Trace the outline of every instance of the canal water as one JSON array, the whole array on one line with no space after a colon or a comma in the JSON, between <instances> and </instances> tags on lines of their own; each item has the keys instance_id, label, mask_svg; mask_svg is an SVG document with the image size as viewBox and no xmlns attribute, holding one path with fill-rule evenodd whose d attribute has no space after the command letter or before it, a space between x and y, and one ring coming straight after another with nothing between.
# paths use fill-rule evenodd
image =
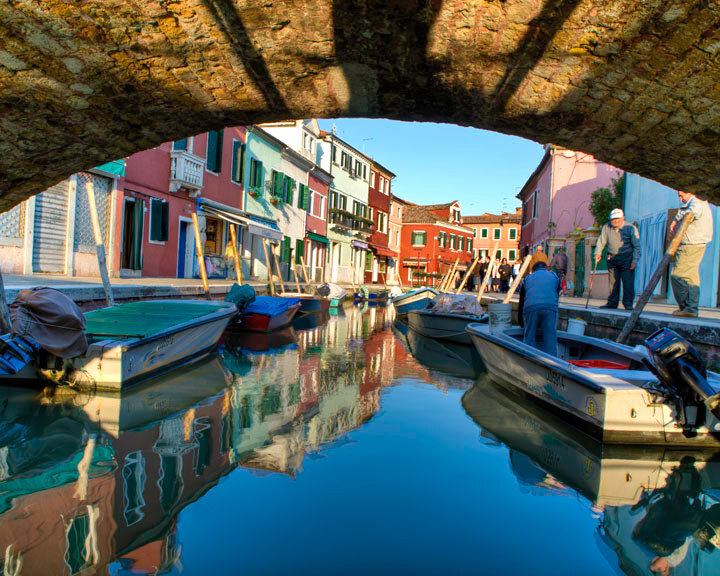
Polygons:
<instances>
[{"instance_id":1,"label":"canal water","mask_svg":"<svg viewBox=\"0 0 720 576\"><path fill-rule=\"evenodd\" d=\"M0 416L0 559L3 575L98 574L122 575L151 574L402 574L583 575L720 574L720 531L720 468L707 454L659 450L603 449L488 380L471 348L443 346L416 335L394 320L393 308L350 308L324 318L299 319L293 327L269 336L228 335L219 356L154 380L123 396L4 390Z\"/></svg>"}]
</instances>

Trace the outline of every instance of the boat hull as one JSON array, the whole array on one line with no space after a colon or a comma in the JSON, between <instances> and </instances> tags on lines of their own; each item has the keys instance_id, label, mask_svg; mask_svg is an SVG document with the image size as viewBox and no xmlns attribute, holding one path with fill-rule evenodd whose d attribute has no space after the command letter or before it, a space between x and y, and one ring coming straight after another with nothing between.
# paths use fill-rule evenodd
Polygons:
<instances>
[{"instance_id":1,"label":"boat hull","mask_svg":"<svg viewBox=\"0 0 720 576\"><path fill-rule=\"evenodd\" d=\"M237 329L242 331L263 332L271 332L286 326L290 324L300 308L300 304L296 304L275 315L259 313L242 313L240 324L233 326Z\"/></svg>"},{"instance_id":2,"label":"boat hull","mask_svg":"<svg viewBox=\"0 0 720 576\"><path fill-rule=\"evenodd\" d=\"M526 346L520 341L504 333L490 333L487 326L470 325L468 332L490 375L497 381L513 389L599 441L610 444L633 444L691 446L720 446L720 434L713 429L720 424L709 412L707 425L699 428L695 437L687 437L677 423L675 407L640 386L646 382L654 382L654 377L650 372L639 370L609 370L598 372L571 365L567 362ZM627 353L630 358L633 353L631 348L603 341L603 346ZM559 332L558 338L570 341L595 340ZM627 378L618 377L622 372Z\"/></svg>"},{"instance_id":3,"label":"boat hull","mask_svg":"<svg viewBox=\"0 0 720 576\"><path fill-rule=\"evenodd\" d=\"M67 361L66 370L70 382L77 388L110 391L121 391L139 382L168 371L179 366L199 360L215 349L219 340L228 324L237 311L234 305L228 304L212 314L181 324L145 338L113 339L93 341L84 355Z\"/></svg>"},{"instance_id":4,"label":"boat hull","mask_svg":"<svg viewBox=\"0 0 720 576\"><path fill-rule=\"evenodd\" d=\"M434 312L430 310L411 310L407 315L409 327L426 337L447 341L459 344L472 345L472 341L465 329L469 324L487 321L485 316L481 316Z\"/></svg>"},{"instance_id":5,"label":"boat hull","mask_svg":"<svg viewBox=\"0 0 720 576\"><path fill-rule=\"evenodd\" d=\"M401 295L393 299L392 301L398 316L404 316L413 310L420 310L427 309L437 295L437 292L431 289L423 289L414 293Z\"/></svg>"},{"instance_id":6,"label":"boat hull","mask_svg":"<svg viewBox=\"0 0 720 576\"><path fill-rule=\"evenodd\" d=\"M389 291L385 290L375 292L370 292L366 295L360 292L354 292L354 300L360 301L375 302L386 302L389 297Z\"/></svg>"}]
</instances>

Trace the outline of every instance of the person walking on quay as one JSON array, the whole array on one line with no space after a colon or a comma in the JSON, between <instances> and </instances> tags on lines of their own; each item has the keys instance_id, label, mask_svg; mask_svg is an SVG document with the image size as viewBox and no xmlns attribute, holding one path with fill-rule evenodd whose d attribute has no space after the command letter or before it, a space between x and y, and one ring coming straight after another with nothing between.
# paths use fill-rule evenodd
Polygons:
<instances>
[{"instance_id":1,"label":"person walking on quay","mask_svg":"<svg viewBox=\"0 0 720 576\"><path fill-rule=\"evenodd\" d=\"M538 262L534 266L531 274L524 278L520 287L518 316L524 329L523 342L554 356L558 355L557 336L557 329L560 283L559 279L555 273L549 270L545 262ZM538 347L537 334L538 330L542 335L543 339Z\"/></svg>"},{"instance_id":2,"label":"person walking on quay","mask_svg":"<svg viewBox=\"0 0 720 576\"><path fill-rule=\"evenodd\" d=\"M608 270L610 293L606 304L599 308L617 309L620 299L620 292L622 283L622 301L625 309L632 311L635 293L634 285L635 281L635 270L641 254L640 240L637 228L632 224L625 222L623 210L616 208L610 213L610 221L603 225L600 236L595 249L595 261L596 265L601 259L604 248L608 247Z\"/></svg>"},{"instance_id":3,"label":"person walking on quay","mask_svg":"<svg viewBox=\"0 0 720 576\"><path fill-rule=\"evenodd\" d=\"M512 267L508 263L506 258L503 258L500 265L499 269L500 281L500 291L504 293L508 291L509 285L510 280L512 272Z\"/></svg>"},{"instance_id":4,"label":"person walking on quay","mask_svg":"<svg viewBox=\"0 0 720 576\"><path fill-rule=\"evenodd\" d=\"M670 233L674 235L683 217L690 211L694 216L694 220L689 226L676 252L674 265L670 276L673 293L679 307L672 315L679 316L698 317L700 283L699 268L707 245L713 239L713 221L711 209L707 201L700 200L693 193L678 191L678 198L683 203L675 218L671 224Z\"/></svg>"},{"instance_id":5,"label":"person walking on quay","mask_svg":"<svg viewBox=\"0 0 720 576\"><path fill-rule=\"evenodd\" d=\"M555 254L550 262L549 266L557 275L561 284L561 293L564 281L567 274L569 260L567 256L564 252L564 248L560 247Z\"/></svg>"}]
</instances>

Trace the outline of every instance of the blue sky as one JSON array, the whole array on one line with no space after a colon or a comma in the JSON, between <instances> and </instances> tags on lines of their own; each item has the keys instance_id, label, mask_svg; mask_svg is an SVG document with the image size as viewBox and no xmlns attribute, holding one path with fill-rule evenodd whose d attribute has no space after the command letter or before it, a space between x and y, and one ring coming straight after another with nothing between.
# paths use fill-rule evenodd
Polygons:
<instances>
[{"instance_id":1,"label":"blue sky","mask_svg":"<svg viewBox=\"0 0 720 576\"><path fill-rule=\"evenodd\" d=\"M338 136L396 174L393 192L400 197L421 204L441 203L455 199L459 200L464 215L480 214L485 212L498 213L503 209L510 211L519 205L516 195L541 160L543 153L541 145L528 140L487 131L446 124L439 124L360 119L319 120L321 129L330 131L335 124Z\"/></svg>"}]
</instances>

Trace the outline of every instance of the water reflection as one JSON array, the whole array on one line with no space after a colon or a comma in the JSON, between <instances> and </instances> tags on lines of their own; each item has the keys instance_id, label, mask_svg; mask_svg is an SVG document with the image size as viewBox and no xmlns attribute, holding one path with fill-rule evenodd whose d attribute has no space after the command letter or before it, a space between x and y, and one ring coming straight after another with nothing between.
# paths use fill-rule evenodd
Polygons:
<instances>
[{"instance_id":1,"label":"water reflection","mask_svg":"<svg viewBox=\"0 0 720 576\"><path fill-rule=\"evenodd\" d=\"M0 556L4 557L2 574L163 573L177 564L183 553L177 539L177 513L200 498L237 466L293 476L301 469L304 456L368 420L379 408L381 387L391 383L396 344L389 330L393 309L372 308L368 310L350 308L336 316L317 315L273 334L229 334L219 356L154 380L123 395L59 393L54 397L37 399L32 391L4 389L0 423Z\"/></svg>"},{"instance_id":2,"label":"water reflection","mask_svg":"<svg viewBox=\"0 0 720 576\"><path fill-rule=\"evenodd\" d=\"M479 381L463 398L463 407L481 428L481 438L488 444L508 447L511 468L522 489L536 495L578 492L590 501L594 513L599 517L596 544L606 556L616 555L617 564L626 574L720 574L720 513L720 463L717 452L679 450L647 447L603 446L584 436L551 415L496 385L488 377Z\"/></svg>"}]
</instances>

